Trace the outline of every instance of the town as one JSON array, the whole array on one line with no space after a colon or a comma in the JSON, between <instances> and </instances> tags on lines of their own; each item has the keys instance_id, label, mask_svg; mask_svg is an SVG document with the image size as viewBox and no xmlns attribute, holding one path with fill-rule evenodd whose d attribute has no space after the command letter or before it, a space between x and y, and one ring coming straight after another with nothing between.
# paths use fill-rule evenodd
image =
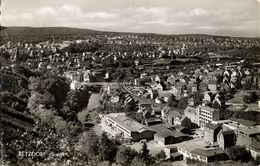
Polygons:
<instances>
[{"instance_id":1,"label":"town","mask_svg":"<svg viewBox=\"0 0 260 166\"><path fill-rule=\"evenodd\" d=\"M102 33L83 35L74 40L67 40L65 34L62 39L57 35L43 37L38 42L30 37L24 37L23 41L12 40L3 41L0 51L1 66L0 77L1 127L3 144L2 149L5 164L19 164L39 162L73 165L97 165L100 161L106 164L131 165L186 165L193 164L197 165L210 164L224 165L247 164L259 164L260 150L260 69L260 40L255 38L236 38L221 36L199 35L171 35L116 33ZM43 154L39 156L18 156L27 153ZM63 153L57 157L48 153ZM2 30L1 35L8 32L9 28Z\"/></svg>"}]
</instances>

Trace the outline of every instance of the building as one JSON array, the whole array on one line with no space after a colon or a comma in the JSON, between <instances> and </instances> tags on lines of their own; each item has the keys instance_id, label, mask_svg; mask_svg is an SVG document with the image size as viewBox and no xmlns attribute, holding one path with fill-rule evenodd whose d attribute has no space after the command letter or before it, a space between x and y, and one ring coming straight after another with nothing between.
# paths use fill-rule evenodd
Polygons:
<instances>
[{"instance_id":1,"label":"building","mask_svg":"<svg viewBox=\"0 0 260 166\"><path fill-rule=\"evenodd\" d=\"M226 156L224 151L223 150L219 148L211 149L203 149L197 148L199 149L196 149L190 152L191 154L191 159L197 160L203 162L208 163L216 161L223 160L225 157Z\"/></svg>"},{"instance_id":2,"label":"building","mask_svg":"<svg viewBox=\"0 0 260 166\"><path fill-rule=\"evenodd\" d=\"M257 141L252 141L251 145L249 147L249 151L250 151L253 158L255 159L260 156L260 141L259 140Z\"/></svg>"},{"instance_id":3,"label":"building","mask_svg":"<svg viewBox=\"0 0 260 166\"><path fill-rule=\"evenodd\" d=\"M105 86L105 90L107 91L107 94L111 94L114 90L116 90L120 89L119 84L109 84Z\"/></svg>"},{"instance_id":4,"label":"building","mask_svg":"<svg viewBox=\"0 0 260 166\"><path fill-rule=\"evenodd\" d=\"M191 120L192 123L197 124L198 124L198 117L196 108L191 106L187 106L185 110L184 111L184 115Z\"/></svg>"},{"instance_id":5,"label":"building","mask_svg":"<svg viewBox=\"0 0 260 166\"><path fill-rule=\"evenodd\" d=\"M110 99L111 103L118 103L120 100L120 93L118 89L116 89L110 93L111 98Z\"/></svg>"},{"instance_id":6,"label":"building","mask_svg":"<svg viewBox=\"0 0 260 166\"><path fill-rule=\"evenodd\" d=\"M149 127L156 132L154 135L154 140L160 145L167 145L177 143L184 141L188 138L188 136L182 133L175 130L171 130L166 127L167 126L161 125L154 125Z\"/></svg>"},{"instance_id":7,"label":"building","mask_svg":"<svg viewBox=\"0 0 260 166\"><path fill-rule=\"evenodd\" d=\"M209 103L211 103L213 97L213 93L208 91L207 90L204 94L204 98L203 101Z\"/></svg>"},{"instance_id":8,"label":"building","mask_svg":"<svg viewBox=\"0 0 260 166\"><path fill-rule=\"evenodd\" d=\"M159 94L158 90L152 89L150 90L148 90L149 95L150 93L150 98L152 99L156 99L159 95Z\"/></svg>"},{"instance_id":9,"label":"building","mask_svg":"<svg viewBox=\"0 0 260 166\"><path fill-rule=\"evenodd\" d=\"M208 84L208 88L212 93L213 91L213 93L217 91L217 81L215 80L209 80Z\"/></svg>"},{"instance_id":10,"label":"building","mask_svg":"<svg viewBox=\"0 0 260 166\"><path fill-rule=\"evenodd\" d=\"M168 113L166 121L169 125L182 126L189 128L191 128L192 124L190 119L176 111L172 111Z\"/></svg>"},{"instance_id":11,"label":"building","mask_svg":"<svg viewBox=\"0 0 260 166\"><path fill-rule=\"evenodd\" d=\"M82 82L83 80L83 73L79 71L68 71L64 73L64 76L71 81L73 81Z\"/></svg>"},{"instance_id":12,"label":"building","mask_svg":"<svg viewBox=\"0 0 260 166\"><path fill-rule=\"evenodd\" d=\"M224 151L219 148L213 147L208 147L207 143L203 142L205 141L200 140L196 139L198 140L191 140L183 142L177 145L176 146L178 150L179 153L183 155L183 158L184 160L191 159L207 163L215 161L219 161L225 158L225 155Z\"/></svg>"},{"instance_id":13,"label":"building","mask_svg":"<svg viewBox=\"0 0 260 166\"><path fill-rule=\"evenodd\" d=\"M166 121L167 115L170 111L172 111L171 107L170 107L166 105L162 108L161 112L161 116L162 120Z\"/></svg>"},{"instance_id":14,"label":"building","mask_svg":"<svg viewBox=\"0 0 260 166\"><path fill-rule=\"evenodd\" d=\"M236 143L236 139L235 132L232 130L227 130L223 129L218 133L217 138L217 143L219 147L223 150L225 150L230 147L234 146Z\"/></svg>"},{"instance_id":15,"label":"building","mask_svg":"<svg viewBox=\"0 0 260 166\"><path fill-rule=\"evenodd\" d=\"M198 117L198 126L203 127L208 123L210 123L212 121L216 121L220 119L220 111L216 109L206 106L201 105L196 108Z\"/></svg>"},{"instance_id":16,"label":"building","mask_svg":"<svg viewBox=\"0 0 260 166\"><path fill-rule=\"evenodd\" d=\"M213 146L216 146L217 144L217 138L218 134L222 128L221 127L221 126L222 125L209 123L205 125L204 128L204 138L206 142Z\"/></svg>"},{"instance_id":17,"label":"building","mask_svg":"<svg viewBox=\"0 0 260 166\"><path fill-rule=\"evenodd\" d=\"M165 147L163 151L165 152L166 158L167 159L171 159L172 161L183 160L183 155L179 153L177 147L175 146L170 145L170 146Z\"/></svg>"},{"instance_id":18,"label":"building","mask_svg":"<svg viewBox=\"0 0 260 166\"><path fill-rule=\"evenodd\" d=\"M255 125L257 126L251 126L239 127L239 128L235 130L236 134L237 140L236 144L240 146L244 146L248 148L249 148L253 140L260 136L260 125Z\"/></svg>"},{"instance_id":19,"label":"building","mask_svg":"<svg viewBox=\"0 0 260 166\"><path fill-rule=\"evenodd\" d=\"M101 125L102 129L103 130L109 133L114 137L117 135L119 135L128 140L130 140L134 142L144 139L150 140L154 138L154 133L156 133L145 126L132 119L128 118L124 113L110 113L112 114L108 114L102 117L101 121Z\"/></svg>"}]
</instances>

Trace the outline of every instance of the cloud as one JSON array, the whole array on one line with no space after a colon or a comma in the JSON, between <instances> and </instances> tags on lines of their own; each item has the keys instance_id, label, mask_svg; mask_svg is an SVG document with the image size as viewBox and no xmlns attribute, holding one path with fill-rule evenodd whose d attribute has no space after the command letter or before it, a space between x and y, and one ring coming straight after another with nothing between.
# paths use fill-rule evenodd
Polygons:
<instances>
[{"instance_id":1,"label":"cloud","mask_svg":"<svg viewBox=\"0 0 260 166\"><path fill-rule=\"evenodd\" d=\"M241 0L230 0L223 5L223 4L217 1L212 1L211 3L200 0L183 0L184 2L178 1L178 3L167 0L163 0L159 2L150 0L148 5L143 2L136 1L136 5L131 5L130 0L128 0L128 5L123 4L119 5L116 3L123 3L119 0L113 0L113 5L109 5L106 0L99 6L96 1L88 0L88 2L81 0L82 3L68 1L64 3L65 0L60 0L60 4L54 5L57 1L43 5L38 5L41 7L28 7L21 11L4 12L1 21L6 25L47 26L67 26L83 28L89 28L102 30L121 31L146 32L167 33L222 33L239 34L243 35L252 34L258 32L257 27L259 23L259 9L255 10L253 6L248 11L250 5ZM91 7L91 3L95 6L97 8ZM187 2L188 5L183 3Z\"/></svg>"},{"instance_id":2,"label":"cloud","mask_svg":"<svg viewBox=\"0 0 260 166\"><path fill-rule=\"evenodd\" d=\"M204 9L200 8L196 8L194 9L190 12L191 17L192 16L201 16L206 15L209 13Z\"/></svg>"},{"instance_id":3,"label":"cloud","mask_svg":"<svg viewBox=\"0 0 260 166\"><path fill-rule=\"evenodd\" d=\"M117 18L118 16L118 14L105 12L95 12L91 13L87 13L85 16L88 18L102 18L102 19Z\"/></svg>"},{"instance_id":4,"label":"cloud","mask_svg":"<svg viewBox=\"0 0 260 166\"><path fill-rule=\"evenodd\" d=\"M50 7L44 7L42 8L41 8L35 11L35 14L42 16L51 16L49 15L53 16L57 15L57 11Z\"/></svg>"}]
</instances>

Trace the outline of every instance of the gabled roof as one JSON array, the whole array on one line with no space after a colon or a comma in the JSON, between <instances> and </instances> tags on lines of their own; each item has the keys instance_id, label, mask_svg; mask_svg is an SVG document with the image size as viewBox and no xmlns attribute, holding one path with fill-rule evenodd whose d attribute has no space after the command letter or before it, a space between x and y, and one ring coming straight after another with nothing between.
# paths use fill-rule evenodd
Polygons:
<instances>
[{"instance_id":1,"label":"gabled roof","mask_svg":"<svg viewBox=\"0 0 260 166\"><path fill-rule=\"evenodd\" d=\"M167 116L170 117L180 117L178 118L182 117L181 113L180 113L176 111L172 111L168 112Z\"/></svg>"},{"instance_id":2,"label":"gabled roof","mask_svg":"<svg viewBox=\"0 0 260 166\"><path fill-rule=\"evenodd\" d=\"M163 112L164 110L165 114L169 114L168 113L171 109L169 106L165 105L162 109Z\"/></svg>"},{"instance_id":3,"label":"gabled roof","mask_svg":"<svg viewBox=\"0 0 260 166\"><path fill-rule=\"evenodd\" d=\"M220 127L222 126L220 124L216 124L208 123L205 125L205 128L212 129L210 130L215 130Z\"/></svg>"},{"instance_id":4,"label":"gabled roof","mask_svg":"<svg viewBox=\"0 0 260 166\"><path fill-rule=\"evenodd\" d=\"M162 125L154 125L149 127L151 128L151 129L156 132L155 136L156 135L160 137L165 137L163 138L167 137L172 136L176 138L188 136L180 132L174 130L174 131L167 128L166 126Z\"/></svg>"},{"instance_id":5,"label":"gabled roof","mask_svg":"<svg viewBox=\"0 0 260 166\"><path fill-rule=\"evenodd\" d=\"M196 113L196 108L191 106L187 106L185 110L184 111L184 112L189 113L194 113L192 114Z\"/></svg>"}]
</instances>

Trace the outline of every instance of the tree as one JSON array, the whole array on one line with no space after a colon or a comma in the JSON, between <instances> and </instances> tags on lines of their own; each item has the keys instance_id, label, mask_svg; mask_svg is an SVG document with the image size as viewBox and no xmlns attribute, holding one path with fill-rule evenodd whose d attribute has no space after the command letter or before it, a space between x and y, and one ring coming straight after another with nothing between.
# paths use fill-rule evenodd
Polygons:
<instances>
[{"instance_id":1,"label":"tree","mask_svg":"<svg viewBox=\"0 0 260 166\"><path fill-rule=\"evenodd\" d=\"M132 161L131 166L146 166L146 163L138 156L136 156Z\"/></svg>"},{"instance_id":2,"label":"tree","mask_svg":"<svg viewBox=\"0 0 260 166\"><path fill-rule=\"evenodd\" d=\"M146 142L143 142L142 148L141 149L139 153L139 157L146 163L150 163L151 159L151 157L150 150L149 150Z\"/></svg>"},{"instance_id":3,"label":"tree","mask_svg":"<svg viewBox=\"0 0 260 166\"><path fill-rule=\"evenodd\" d=\"M81 153L86 156L87 159L90 159L98 154L97 152L98 148L98 137L95 133L94 131L90 130L90 131L82 133L78 141L78 146Z\"/></svg>"},{"instance_id":4,"label":"tree","mask_svg":"<svg viewBox=\"0 0 260 166\"><path fill-rule=\"evenodd\" d=\"M127 103L124 109L125 112L135 112L137 110L137 106L138 107L136 102L132 100L130 103Z\"/></svg>"},{"instance_id":5,"label":"tree","mask_svg":"<svg viewBox=\"0 0 260 166\"><path fill-rule=\"evenodd\" d=\"M42 105L47 108L53 108L54 104L55 104L55 100L54 96L47 92L48 93L43 94L35 93L34 92L30 98L29 97L28 107L30 110L37 109L38 106L39 108L39 105Z\"/></svg>"},{"instance_id":6,"label":"tree","mask_svg":"<svg viewBox=\"0 0 260 166\"><path fill-rule=\"evenodd\" d=\"M89 99L91 95L91 93L89 93L89 89L87 86L85 89L79 90L70 90L67 95L66 101L63 104L63 106L61 110L60 109L60 114L64 119L68 120L73 121L77 120L77 115L83 108L87 106Z\"/></svg>"},{"instance_id":7,"label":"tree","mask_svg":"<svg viewBox=\"0 0 260 166\"><path fill-rule=\"evenodd\" d=\"M202 93L198 92L193 96L194 101L194 105L195 107L202 104L202 99L203 101L204 95Z\"/></svg>"},{"instance_id":8,"label":"tree","mask_svg":"<svg viewBox=\"0 0 260 166\"><path fill-rule=\"evenodd\" d=\"M188 105L188 100L185 96L185 98L181 98L178 103L178 108L183 109L185 109Z\"/></svg>"},{"instance_id":9,"label":"tree","mask_svg":"<svg viewBox=\"0 0 260 166\"><path fill-rule=\"evenodd\" d=\"M248 151L247 150L245 147L239 146L234 146L230 148L227 151L228 154L231 160L237 161L242 160L240 161L246 162L250 161L252 157L250 152Z\"/></svg>"},{"instance_id":10,"label":"tree","mask_svg":"<svg viewBox=\"0 0 260 166\"><path fill-rule=\"evenodd\" d=\"M112 161L114 161L116 156L117 148L114 142L109 139L106 133L107 132L103 132L101 136L100 137L98 144L98 153L101 160Z\"/></svg>"},{"instance_id":11,"label":"tree","mask_svg":"<svg viewBox=\"0 0 260 166\"><path fill-rule=\"evenodd\" d=\"M171 107L177 107L178 103L175 96L172 94L169 99L167 105Z\"/></svg>"},{"instance_id":12,"label":"tree","mask_svg":"<svg viewBox=\"0 0 260 166\"><path fill-rule=\"evenodd\" d=\"M155 155L155 158L158 160L165 160L167 156L166 155L164 151L162 149L160 152Z\"/></svg>"},{"instance_id":13,"label":"tree","mask_svg":"<svg viewBox=\"0 0 260 166\"><path fill-rule=\"evenodd\" d=\"M30 81L29 88L32 92L40 94L44 94L49 93L54 97L55 101L54 108L59 109L63 106L64 101L66 100L67 92L68 92L70 88L69 84L66 79L67 78L57 76L55 75L46 74L39 77L34 77L30 78Z\"/></svg>"},{"instance_id":14,"label":"tree","mask_svg":"<svg viewBox=\"0 0 260 166\"><path fill-rule=\"evenodd\" d=\"M130 147L120 146L118 149L116 156L116 162L122 166L126 166L131 165L132 161L133 160L135 156L137 156L138 153L134 150L133 151Z\"/></svg>"}]
</instances>

